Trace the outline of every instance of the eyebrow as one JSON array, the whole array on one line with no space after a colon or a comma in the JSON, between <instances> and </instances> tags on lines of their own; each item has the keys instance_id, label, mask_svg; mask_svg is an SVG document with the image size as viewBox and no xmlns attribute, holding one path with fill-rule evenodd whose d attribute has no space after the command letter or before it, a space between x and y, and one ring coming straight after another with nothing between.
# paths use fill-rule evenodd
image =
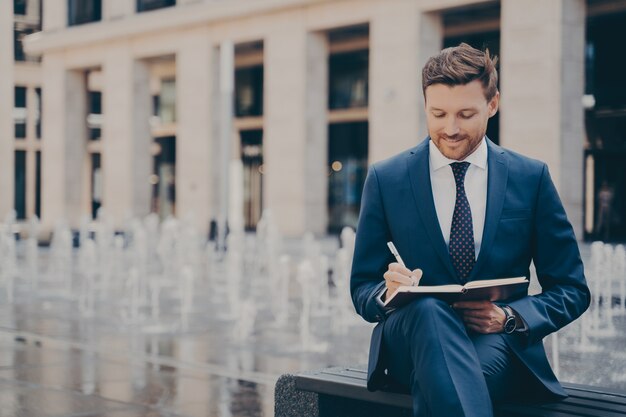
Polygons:
<instances>
[{"instance_id":1,"label":"eyebrow","mask_svg":"<svg viewBox=\"0 0 626 417\"><path fill-rule=\"evenodd\" d=\"M463 108L465 109L461 109L457 112L472 111L477 111L477 109L475 108ZM433 111L440 111L445 112L445 110L438 108L434 107L430 107L430 110Z\"/></svg>"}]
</instances>

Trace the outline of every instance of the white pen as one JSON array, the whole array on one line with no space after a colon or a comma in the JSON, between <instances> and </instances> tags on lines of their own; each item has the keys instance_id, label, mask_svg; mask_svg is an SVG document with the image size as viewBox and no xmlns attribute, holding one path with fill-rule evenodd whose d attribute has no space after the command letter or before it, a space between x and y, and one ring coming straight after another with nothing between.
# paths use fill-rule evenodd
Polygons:
<instances>
[{"instance_id":1,"label":"white pen","mask_svg":"<svg viewBox=\"0 0 626 417\"><path fill-rule=\"evenodd\" d=\"M404 267L406 268L406 266L395 246L392 241L388 241L387 244L388 247L398 263ZM411 285L414 286L418 285L419 282L416 277L412 276L410 277L411 281Z\"/></svg>"},{"instance_id":2,"label":"white pen","mask_svg":"<svg viewBox=\"0 0 626 417\"><path fill-rule=\"evenodd\" d=\"M399 254L395 246L392 241L388 241L390 242L387 242L387 246L388 246L391 252L399 264L403 266L403 267L407 267L406 266Z\"/></svg>"}]
</instances>

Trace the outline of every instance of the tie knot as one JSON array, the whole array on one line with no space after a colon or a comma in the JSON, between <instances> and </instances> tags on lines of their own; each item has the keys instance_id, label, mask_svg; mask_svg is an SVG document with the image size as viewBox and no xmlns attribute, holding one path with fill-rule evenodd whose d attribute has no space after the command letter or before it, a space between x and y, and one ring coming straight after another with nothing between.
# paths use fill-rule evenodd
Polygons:
<instances>
[{"instance_id":1,"label":"tie knot","mask_svg":"<svg viewBox=\"0 0 626 417\"><path fill-rule=\"evenodd\" d=\"M456 184L463 184L465 175L470 164L469 162L456 162L451 164L451 166L455 180Z\"/></svg>"}]
</instances>

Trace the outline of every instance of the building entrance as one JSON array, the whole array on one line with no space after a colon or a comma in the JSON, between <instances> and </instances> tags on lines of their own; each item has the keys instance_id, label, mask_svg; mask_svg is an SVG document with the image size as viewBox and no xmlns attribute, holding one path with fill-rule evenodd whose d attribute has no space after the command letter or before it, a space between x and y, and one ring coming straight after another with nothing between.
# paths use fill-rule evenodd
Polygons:
<instances>
[{"instance_id":1,"label":"building entrance","mask_svg":"<svg viewBox=\"0 0 626 417\"><path fill-rule=\"evenodd\" d=\"M329 182L328 197L329 233L339 233L344 226L356 228L358 219L362 192L368 168L368 122L354 122L352 123L341 123L331 124L329 128L329 151L328 156Z\"/></svg>"},{"instance_id":2,"label":"building entrance","mask_svg":"<svg viewBox=\"0 0 626 417\"><path fill-rule=\"evenodd\" d=\"M157 213L162 220L171 215L175 215L175 176L176 154L176 137L171 137L161 137L154 140L157 147L157 151L154 157L153 174L151 181L153 187L152 196L151 211Z\"/></svg>"},{"instance_id":3,"label":"building entrance","mask_svg":"<svg viewBox=\"0 0 626 417\"><path fill-rule=\"evenodd\" d=\"M244 197L244 215L245 229L248 231L256 230L256 226L262 214L262 185L263 163L262 142L263 130L245 130L240 132L241 140L241 157L243 165Z\"/></svg>"},{"instance_id":4,"label":"building entrance","mask_svg":"<svg viewBox=\"0 0 626 417\"><path fill-rule=\"evenodd\" d=\"M585 239L613 242L622 242L626 241L626 159L626 83L623 77L623 71L626 61L623 54L618 52L622 47L623 40L626 36L626 10L618 13L590 15L587 22L585 95L584 102L586 108L585 117L585 125L587 136L585 155Z\"/></svg>"}]
</instances>

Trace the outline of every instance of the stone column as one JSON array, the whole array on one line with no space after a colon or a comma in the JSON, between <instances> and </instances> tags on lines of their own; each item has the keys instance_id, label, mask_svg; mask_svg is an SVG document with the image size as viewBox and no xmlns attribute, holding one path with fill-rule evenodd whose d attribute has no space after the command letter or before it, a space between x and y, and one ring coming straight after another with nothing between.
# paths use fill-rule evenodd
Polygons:
<instances>
[{"instance_id":1,"label":"stone column","mask_svg":"<svg viewBox=\"0 0 626 417\"><path fill-rule=\"evenodd\" d=\"M419 140L418 134L420 69L418 57L419 49L419 12L416 2L397 1L380 4L380 9L374 16L370 24L370 60L369 127L369 159L370 163L386 158L415 145Z\"/></svg>"},{"instance_id":2,"label":"stone column","mask_svg":"<svg viewBox=\"0 0 626 417\"><path fill-rule=\"evenodd\" d=\"M204 29L188 34L180 41L180 48L176 56L177 122L176 155L180 163L176 163L176 181L177 213L179 217L193 216L201 230L207 229L210 219L217 214L212 206L212 200L217 191L213 186L212 173L216 137L214 133L216 104L215 97L215 81L217 56L215 47L209 43L208 34Z\"/></svg>"},{"instance_id":3,"label":"stone column","mask_svg":"<svg viewBox=\"0 0 626 417\"><path fill-rule=\"evenodd\" d=\"M149 87L149 68L146 62L134 59L128 45L120 45L107 50L103 70L103 125L102 132L103 206L108 217L116 227L121 227L126 218L136 216L144 216L149 214L151 190L149 180L152 170L152 158L150 153L151 137L150 123L151 111L151 99Z\"/></svg>"},{"instance_id":4,"label":"stone column","mask_svg":"<svg viewBox=\"0 0 626 417\"><path fill-rule=\"evenodd\" d=\"M211 0L177 0L177 5L182 5L180 6L189 5L200 3L205 3L208 1L213 1Z\"/></svg>"},{"instance_id":5,"label":"stone column","mask_svg":"<svg viewBox=\"0 0 626 417\"><path fill-rule=\"evenodd\" d=\"M4 51L0 56L0 98L0 196L0 223L3 219L14 207L14 128L13 119L14 97L14 67L13 22L13 1L0 1L0 51Z\"/></svg>"},{"instance_id":6,"label":"stone column","mask_svg":"<svg viewBox=\"0 0 626 417\"><path fill-rule=\"evenodd\" d=\"M512 0L503 0L501 42L502 58L501 99L501 142L503 146L547 162L553 179L578 237L582 237L583 154L584 140L584 113L581 101L584 91L585 2L581 0L557 0L553 1L531 0L523 2Z\"/></svg>"},{"instance_id":7,"label":"stone column","mask_svg":"<svg viewBox=\"0 0 626 417\"><path fill-rule=\"evenodd\" d=\"M103 11L103 20L114 20L119 19L130 16L134 14L136 9L136 0L109 0L102 2Z\"/></svg>"},{"instance_id":8,"label":"stone column","mask_svg":"<svg viewBox=\"0 0 626 417\"><path fill-rule=\"evenodd\" d=\"M87 112L86 75L84 71L74 71L66 69L62 54L44 54L42 66L43 81L42 126L42 213L44 228L49 231L59 220L66 220L72 228L77 226L82 215L82 199L83 183L87 176L83 164L86 152L87 138L86 116Z\"/></svg>"},{"instance_id":9,"label":"stone column","mask_svg":"<svg viewBox=\"0 0 626 417\"><path fill-rule=\"evenodd\" d=\"M26 155L26 214L27 218L31 217L35 214L36 194L36 152L32 150L29 150ZM36 136L36 117L38 109L37 106L37 95L34 86L29 86L27 90L27 141L30 143L37 141Z\"/></svg>"},{"instance_id":10,"label":"stone column","mask_svg":"<svg viewBox=\"0 0 626 417\"><path fill-rule=\"evenodd\" d=\"M68 6L68 0L45 0L43 7L43 31L53 31L62 29L67 26Z\"/></svg>"},{"instance_id":11,"label":"stone column","mask_svg":"<svg viewBox=\"0 0 626 417\"><path fill-rule=\"evenodd\" d=\"M443 26L441 14L434 12L422 13L419 18L418 66L418 110L419 115L418 138L418 142L428 135L428 131L425 110L425 103L422 88L422 76L421 72L423 67L429 58L439 53L443 46Z\"/></svg>"},{"instance_id":12,"label":"stone column","mask_svg":"<svg viewBox=\"0 0 626 417\"><path fill-rule=\"evenodd\" d=\"M305 230L319 234L325 234L328 223L328 147L328 122L327 118L328 98L328 57L329 53L328 38L325 33L308 33L306 41L307 60L306 87L306 131L305 154L305 204L307 211L307 216L305 220Z\"/></svg>"},{"instance_id":13,"label":"stone column","mask_svg":"<svg viewBox=\"0 0 626 417\"><path fill-rule=\"evenodd\" d=\"M295 12L273 26L265 41L264 50L265 67L264 94L265 99L264 114L264 164L265 168L264 183L264 207L272 210L284 234L297 237L306 231L323 234L326 227L326 199L327 177L326 173L327 143L326 99L322 100L320 94L327 94L326 77L319 61L324 57L325 41L316 35L307 34L302 14ZM308 68L309 59L314 67Z\"/></svg>"},{"instance_id":14,"label":"stone column","mask_svg":"<svg viewBox=\"0 0 626 417\"><path fill-rule=\"evenodd\" d=\"M37 0L26 0L28 1L27 12L28 19L32 21L39 20L41 17L41 10L39 6L39 1Z\"/></svg>"}]
</instances>

